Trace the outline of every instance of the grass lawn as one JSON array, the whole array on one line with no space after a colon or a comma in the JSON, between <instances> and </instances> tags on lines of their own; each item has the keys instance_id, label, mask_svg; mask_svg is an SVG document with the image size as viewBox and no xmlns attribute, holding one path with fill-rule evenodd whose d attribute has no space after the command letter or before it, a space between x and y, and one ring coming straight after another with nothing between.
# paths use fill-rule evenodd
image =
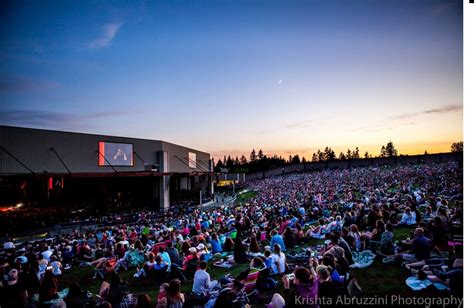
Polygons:
<instances>
[{"instance_id":1,"label":"grass lawn","mask_svg":"<svg viewBox=\"0 0 474 308\"><path fill-rule=\"evenodd\" d=\"M409 291L405 284L405 280L408 276L408 272L400 267L399 263L393 264L384 264L380 260L376 260L370 267L362 269L355 269L354 274L362 288L364 296L377 295L382 295L401 294L405 296L413 296L413 292ZM101 281L92 279L93 271L93 267L74 267L70 270L65 272L60 281L60 289L67 287L71 282L79 282L81 287L93 293L97 293L100 287ZM126 271L123 270L119 272L123 280L128 283L130 292L137 293L143 292L149 294L153 301L155 300L159 287L149 280L145 279L137 279L133 277L134 269L130 269ZM230 272L234 276L246 269L247 265L237 265L230 269L217 268L210 265L208 271L213 279L217 279ZM394 236L395 240L399 240L406 239L410 234L410 229L406 228L395 229ZM182 282L182 292L190 292L192 288L192 281ZM276 291L282 292L282 285L280 281ZM308 245L315 245L320 241L312 240ZM423 293L417 293L417 294L423 295Z\"/></svg>"},{"instance_id":2,"label":"grass lawn","mask_svg":"<svg viewBox=\"0 0 474 308\"><path fill-rule=\"evenodd\" d=\"M237 204L242 204L246 202L251 199L255 198L257 194L257 192L253 191L248 191L237 195L237 201L236 199Z\"/></svg>"}]
</instances>

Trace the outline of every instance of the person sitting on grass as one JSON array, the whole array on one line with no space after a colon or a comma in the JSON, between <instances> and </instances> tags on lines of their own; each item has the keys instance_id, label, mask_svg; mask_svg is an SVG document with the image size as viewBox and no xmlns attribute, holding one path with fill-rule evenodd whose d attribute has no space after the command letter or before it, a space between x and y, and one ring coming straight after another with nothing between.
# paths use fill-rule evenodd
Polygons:
<instances>
[{"instance_id":1,"label":"person sitting on grass","mask_svg":"<svg viewBox=\"0 0 474 308\"><path fill-rule=\"evenodd\" d=\"M286 258L284 253L283 253L279 244L274 244L273 247L273 252L271 256L272 262L271 269L272 267L272 273L277 275L284 274L286 270Z\"/></svg>"},{"instance_id":2,"label":"person sitting on grass","mask_svg":"<svg viewBox=\"0 0 474 308\"><path fill-rule=\"evenodd\" d=\"M412 210L408 207L407 207L404 212L401 219L397 225L400 226L409 226L417 224L415 212L411 211Z\"/></svg>"},{"instance_id":3,"label":"person sitting on grass","mask_svg":"<svg viewBox=\"0 0 474 308\"><path fill-rule=\"evenodd\" d=\"M146 277L154 268L156 264L155 258L155 254L152 252L150 252L148 256L148 260L141 268L137 268L137 273L133 274L135 278L139 278L143 276Z\"/></svg>"},{"instance_id":4,"label":"person sitting on grass","mask_svg":"<svg viewBox=\"0 0 474 308\"><path fill-rule=\"evenodd\" d=\"M379 251L376 253L385 257L390 257L397 261L405 261L412 262L407 266L412 267L421 267L426 264L426 260L430 258L430 251L433 250L439 255L441 256L441 253L437 247L433 245L431 240L424 236L424 230L421 228L416 228L414 234L414 238L412 242L410 251L389 256L383 254Z\"/></svg>"},{"instance_id":5,"label":"person sitting on grass","mask_svg":"<svg viewBox=\"0 0 474 308\"><path fill-rule=\"evenodd\" d=\"M274 247L275 244L278 244L280 248L281 251L285 251L286 249L286 247L283 238L276 230L272 230L270 234L271 236L270 246L273 247Z\"/></svg>"},{"instance_id":6,"label":"person sitting on grass","mask_svg":"<svg viewBox=\"0 0 474 308\"><path fill-rule=\"evenodd\" d=\"M169 286L166 290L167 308L182 308L185 301L185 297L183 293L180 292L181 284L180 280L176 279L174 279L169 282Z\"/></svg>"},{"instance_id":7,"label":"person sitting on grass","mask_svg":"<svg viewBox=\"0 0 474 308\"><path fill-rule=\"evenodd\" d=\"M365 239L359 230L357 225L353 223L350 227L350 231L348 235L352 240L352 250L357 251L359 252L364 250L365 248Z\"/></svg>"},{"instance_id":8,"label":"person sitting on grass","mask_svg":"<svg viewBox=\"0 0 474 308\"><path fill-rule=\"evenodd\" d=\"M120 304L126 292L127 285L116 272L112 272L110 283L106 281L102 282L99 291L99 296L103 299L107 301L114 307L118 307Z\"/></svg>"},{"instance_id":9,"label":"person sitting on grass","mask_svg":"<svg viewBox=\"0 0 474 308\"><path fill-rule=\"evenodd\" d=\"M212 252L213 253L222 253L223 249L221 244L216 233L213 233L211 237L210 241Z\"/></svg>"},{"instance_id":10,"label":"person sitting on grass","mask_svg":"<svg viewBox=\"0 0 474 308\"><path fill-rule=\"evenodd\" d=\"M204 296L208 293L207 292L213 289L218 285L218 281L217 280L211 281L210 275L206 272L207 266L207 262L205 261L201 261L198 266L198 268L195 273L194 276L192 291L195 294L199 296Z\"/></svg>"},{"instance_id":11,"label":"person sitting on grass","mask_svg":"<svg viewBox=\"0 0 474 308\"><path fill-rule=\"evenodd\" d=\"M282 279L284 287L284 297L285 307L315 307L317 296L318 298L318 286L319 282L314 266L318 265L317 261L311 257L309 266L309 270L304 267L299 267L295 269L293 273L294 277L291 282L288 275L283 275ZM282 296L277 293L276 292L277 296Z\"/></svg>"},{"instance_id":12,"label":"person sitting on grass","mask_svg":"<svg viewBox=\"0 0 474 308\"><path fill-rule=\"evenodd\" d=\"M157 303L156 308L167 308L167 296L166 292L169 285L168 283L162 283L160 286L158 295L157 296Z\"/></svg>"}]
</instances>

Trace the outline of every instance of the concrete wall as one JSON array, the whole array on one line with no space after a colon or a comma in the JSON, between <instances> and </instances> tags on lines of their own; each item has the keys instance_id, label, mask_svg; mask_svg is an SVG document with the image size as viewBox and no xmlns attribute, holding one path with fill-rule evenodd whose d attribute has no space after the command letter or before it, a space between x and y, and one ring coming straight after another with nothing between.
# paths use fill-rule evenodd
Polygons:
<instances>
[{"instance_id":1,"label":"concrete wall","mask_svg":"<svg viewBox=\"0 0 474 308\"><path fill-rule=\"evenodd\" d=\"M391 158L376 158L340 161L339 160L327 162L312 162L304 164L291 165L280 168L273 169L263 172L259 172L246 175L246 180L250 180L261 179L273 176L298 172L310 171L336 168L342 168L372 166L396 164L421 163L426 162L435 163L444 162L452 160L460 161L462 164L463 158L463 153L442 153L438 154L419 155L409 156L403 156Z\"/></svg>"},{"instance_id":2,"label":"concrete wall","mask_svg":"<svg viewBox=\"0 0 474 308\"><path fill-rule=\"evenodd\" d=\"M132 143L134 151L143 159L146 164L155 164L160 165L160 171L170 172L189 173L194 171L203 172L204 164L199 163L200 168L189 168L187 158L189 152L195 153L199 161L209 162L210 154L162 141L98 135L24 128L0 126L0 145L7 150L36 173L68 173L51 148L54 148L72 173L107 173L114 172L111 167L98 165L98 145L99 141L123 143ZM0 148L0 174L26 174L31 173ZM118 171L145 171L144 163L135 155L134 160L134 166L128 167L113 167ZM163 152L168 152L168 169L164 170ZM207 162L207 171L210 166ZM177 157L181 158L182 162Z\"/></svg>"}]
</instances>

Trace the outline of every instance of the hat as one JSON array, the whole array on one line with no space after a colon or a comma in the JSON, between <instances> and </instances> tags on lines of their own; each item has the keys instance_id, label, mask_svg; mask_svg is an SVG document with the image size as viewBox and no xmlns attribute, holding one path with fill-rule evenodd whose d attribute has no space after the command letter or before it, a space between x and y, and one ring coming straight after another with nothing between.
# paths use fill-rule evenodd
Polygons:
<instances>
[{"instance_id":1,"label":"hat","mask_svg":"<svg viewBox=\"0 0 474 308\"><path fill-rule=\"evenodd\" d=\"M201 250L205 249L205 245L202 243L201 243L197 246L197 250Z\"/></svg>"},{"instance_id":2,"label":"hat","mask_svg":"<svg viewBox=\"0 0 474 308\"><path fill-rule=\"evenodd\" d=\"M3 248L6 249L14 249L15 247L15 245L11 242L6 242L3 244Z\"/></svg>"},{"instance_id":3,"label":"hat","mask_svg":"<svg viewBox=\"0 0 474 308\"><path fill-rule=\"evenodd\" d=\"M28 260L26 256L20 256L15 259L15 263L25 264L29 261Z\"/></svg>"},{"instance_id":4,"label":"hat","mask_svg":"<svg viewBox=\"0 0 474 308\"><path fill-rule=\"evenodd\" d=\"M189 251L192 255L193 254L197 253L197 251L195 247L191 247L190 249L189 247Z\"/></svg>"}]
</instances>

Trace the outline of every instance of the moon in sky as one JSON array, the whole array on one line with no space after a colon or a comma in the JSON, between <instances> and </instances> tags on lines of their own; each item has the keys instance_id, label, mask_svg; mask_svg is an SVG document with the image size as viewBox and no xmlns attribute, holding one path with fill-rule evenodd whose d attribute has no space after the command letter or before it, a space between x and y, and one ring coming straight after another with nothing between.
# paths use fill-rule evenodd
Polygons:
<instances>
[{"instance_id":1,"label":"moon in sky","mask_svg":"<svg viewBox=\"0 0 474 308\"><path fill-rule=\"evenodd\" d=\"M282 84L282 80L280 79L278 82L278 84Z\"/></svg>"}]
</instances>

